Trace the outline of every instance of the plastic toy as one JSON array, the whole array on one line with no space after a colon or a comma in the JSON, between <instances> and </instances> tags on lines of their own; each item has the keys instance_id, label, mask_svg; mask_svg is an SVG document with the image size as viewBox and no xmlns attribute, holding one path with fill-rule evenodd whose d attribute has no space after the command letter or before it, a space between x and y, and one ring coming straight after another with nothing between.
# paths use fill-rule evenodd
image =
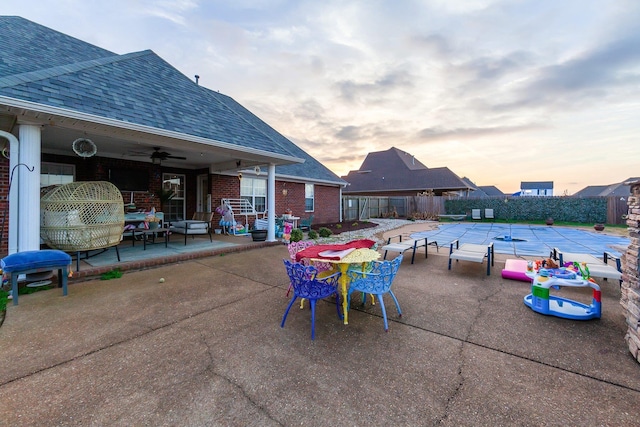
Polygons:
<instances>
[{"instance_id":1,"label":"plastic toy","mask_svg":"<svg viewBox=\"0 0 640 427\"><path fill-rule=\"evenodd\" d=\"M226 234L237 234L237 223L234 218L232 210L230 209L228 205L223 205L216 208L215 211L223 217L219 220L219 224L222 228L223 232Z\"/></svg>"},{"instance_id":2,"label":"plastic toy","mask_svg":"<svg viewBox=\"0 0 640 427\"><path fill-rule=\"evenodd\" d=\"M284 225L283 235L283 239L285 243L289 243L291 235L293 224L289 222L285 222Z\"/></svg>"},{"instance_id":3,"label":"plastic toy","mask_svg":"<svg viewBox=\"0 0 640 427\"><path fill-rule=\"evenodd\" d=\"M586 320L601 317L601 292L599 286L592 281L577 277L575 273L561 270L552 276L549 270L541 269L535 277L532 284L532 293L524 297L524 303L534 311L546 315L575 320ZM588 305L572 300L558 296L550 295L550 287L558 288L562 286L579 287L584 287L588 286L593 289L592 298L592 303ZM571 277L572 273L574 278L562 278L565 277Z\"/></svg>"},{"instance_id":4,"label":"plastic toy","mask_svg":"<svg viewBox=\"0 0 640 427\"><path fill-rule=\"evenodd\" d=\"M527 275L527 267L528 261L521 259L507 259L505 263L505 267L502 271L502 278L508 279L527 282L531 282L532 278Z\"/></svg>"}]
</instances>

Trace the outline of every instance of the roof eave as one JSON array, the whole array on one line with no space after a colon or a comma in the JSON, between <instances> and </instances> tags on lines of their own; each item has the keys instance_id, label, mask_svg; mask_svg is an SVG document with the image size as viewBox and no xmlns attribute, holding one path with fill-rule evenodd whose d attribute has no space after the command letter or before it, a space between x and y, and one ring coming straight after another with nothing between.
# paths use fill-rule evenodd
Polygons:
<instances>
[{"instance_id":1,"label":"roof eave","mask_svg":"<svg viewBox=\"0 0 640 427\"><path fill-rule=\"evenodd\" d=\"M220 141L177 132L99 116L67 109L23 100L0 95L0 105L6 105L10 107L23 109L38 113L42 113L54 116L58 116L90 123L95 123L107 126L135 132L139 132L155 136L177 139L223 149L228 150L266 157L278 164L304 163L305 159L293 156L279 154L251 148L243 147L233 144Z\"/></svg>"}]
</instances>

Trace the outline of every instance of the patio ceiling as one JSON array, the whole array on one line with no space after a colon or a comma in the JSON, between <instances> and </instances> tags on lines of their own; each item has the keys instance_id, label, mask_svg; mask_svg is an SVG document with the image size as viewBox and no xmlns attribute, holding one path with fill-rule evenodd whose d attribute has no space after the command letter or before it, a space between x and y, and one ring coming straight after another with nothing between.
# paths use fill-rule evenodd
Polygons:
<instances>
[{"instance_id":1,"label":"patio ceiling","mask_svg":"<svg viewBox=\"0 0 640 427\"><path fill-rule=\"evenodd\" d=\"M256 166L265 166L269 164L282 165L303 162L303 159L292 156L285 156L258 150L250 150L228 143L105 118L67 111L41 111L42 109L57 110L53 107L38 105L39 109L7 105L0 102L0 130L14 132L17 124L42 124L42 153L74 156L72 145L73 141L79 138L87 138L95 143L98 151L96 156L152 163L151 155L155 146L175 157L185 157L186 160L169 158L162 161L162 165L190 169L208 168L212 173L232 172Z\"/></svg>"}]
</instances>

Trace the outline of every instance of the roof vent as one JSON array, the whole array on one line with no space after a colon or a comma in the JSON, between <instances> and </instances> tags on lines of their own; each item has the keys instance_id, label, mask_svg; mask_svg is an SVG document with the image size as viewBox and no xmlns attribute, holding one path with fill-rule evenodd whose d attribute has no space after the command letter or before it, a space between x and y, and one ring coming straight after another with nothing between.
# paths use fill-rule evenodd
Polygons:
<instances>
[{"instance_id":1,"label":"roof vent","mask_svg":"<svg viewBox=\"0 0 640 427\"><path fill-rule=\"evenodd\" d=\"M195 80L196 84L198 84L200 76L199 75L195 75Z\"/></svg>"}]
</instances>

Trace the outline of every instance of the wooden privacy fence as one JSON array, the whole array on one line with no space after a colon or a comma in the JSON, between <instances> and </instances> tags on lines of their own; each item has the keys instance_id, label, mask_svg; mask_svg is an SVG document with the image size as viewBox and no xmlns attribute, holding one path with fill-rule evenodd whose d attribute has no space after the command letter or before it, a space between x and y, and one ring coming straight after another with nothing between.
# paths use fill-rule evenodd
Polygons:
<instances>
[{"instance_id":1,"label":"wooden privacy fence","mask_svg":"<svg viewBox=\"0 0 640 427\"><path fill-rule=\"evenodd\" d=\"M404 218L410 215L417 214L427 214L435 217L439 214L444 213L444 197L436 196L410 196L388 197L377 197L371 196L367 197L347 196L343 196L343 218L345 221L362 220L395 216Z\"/></svg>"},{"instance_id":2,"label":"wooden privacy fence","mask_svg":"<svg viewBox=\"0 0 640 427\"><path fill-rule=\"evenodd\" d=\"M495 198L460 198L436 196L406 196L388 197L366 196L343 196L343 217L344 221L365 220L372 218L397 217L405 218L411 215L416 215L436 218L440 214L453 214L470 213L471 208L481 209L488 208L502 208L506 200L518 199L522 202L528 202L523 205L524 212L528 211L535 212L535 205L539 205L541 201L538 197L522 197L514 198L510 196L506 196ZM624 224L628 212L627 197L606 197L606 224ZM457 200L453 203L464 205L459 212L446 212L445 205L445 200ZM554 197L553 199L571 211L571 204L576 202L576 198L566 197Z\"/></svg>"},{"instance_id":3,"label":"wooden privacy fence","mask_svg":"<svg viewBox=\"0 0 640 427\"><path fill-rule=\"evenodd\" d=\"M627 198L619 197L607 197L607 224L623 224L627 221L624 219L628 213L628 209Z\"/></svg>"}]
</instances>

